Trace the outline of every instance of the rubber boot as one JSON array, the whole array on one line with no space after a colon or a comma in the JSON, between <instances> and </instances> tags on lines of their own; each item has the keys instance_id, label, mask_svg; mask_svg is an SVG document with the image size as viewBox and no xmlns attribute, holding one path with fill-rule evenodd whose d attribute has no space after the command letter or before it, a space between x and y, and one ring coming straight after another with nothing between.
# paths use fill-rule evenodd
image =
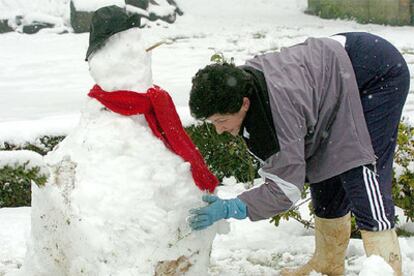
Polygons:
<instances>
[{"instance_id":1,"label":"rubber boot","mask_svg":"<svg viewBox=\"0 0 414 276\"><path fill-rule=\"evenodd\" d=\"M291 276L308 275L313 271L325 274L331 276L344 275L344 262L351 232L351 217L349 213L343 217L332 219L327 219L315 217L315 251L313 256L307 263L300 267L296 268L288 268L282 269L281 274L283 276Z\"/></svg>"},{"instance_id":2,"label":"rubber boot","mask_svg":"<svg viewBox=\"0 0 414 276\"><path fill-rule=\"evenodd\" d=\"M366 255L368 256L375 255L381 256L394 270L394 275L398 276L402 276L402 269L401 254L399 245L398 238L394 229L390 230L375 232L361 230L361 234Z\"/></svg>"}]
</instances>

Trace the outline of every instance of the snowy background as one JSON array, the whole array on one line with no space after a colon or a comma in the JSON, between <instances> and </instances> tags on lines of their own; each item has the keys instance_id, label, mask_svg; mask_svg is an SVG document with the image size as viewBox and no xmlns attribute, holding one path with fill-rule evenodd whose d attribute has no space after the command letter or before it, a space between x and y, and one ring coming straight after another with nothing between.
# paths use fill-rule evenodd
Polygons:
<instances>
[{"instance_id":1,"label":"snowy background","mask_svg":"<svg viewBox=\"0 0 414 276\"><path fill-rule=\"evenodd\" d=\"M170 92L185 125L191 123L187 105L192 76L209 62L211 55L220 51L227 57L234 57L236 64L243 64L244 60L257 54L302 42L309 36L321 37L348 31L367 31L382 36L391 42L403 53L412 73L411 91L403 115L414 123L414 27L393 27L377 25L361 25L352 21L326 20L304 14L307 0L179 0L178 4L185 14L172 25L162 22L154 23L143 31L150 44L167 39L174 43L157 48L152 54L154 82ZM24 35L16 33L0 34L0 141L19 142L32 140L40 135L49 134L66 134L76 126L86 95L93 84L84 58L88 43L88 34L70 34L58 35L45 29L34 35ZM284 222L277 228L266 221L252 223L246 221L231 221L231 234L217 236L212 250L210 275L277 275L281 267L298 265L305 262L313 252L314 244L312 230L307 230L294 221ZM0 276L18 268L24 259L26 240L30 231L30 208L1 208L0 213ZM374 258L365 259L361 240L352 240L348 249L346 268L349 275L372 275L388 275L384 263ZM404 275L414 275L414 238L400 238L403 260ZM221 187L219 195L226 197L234 196L243 190L242 185L233 185L232 180L227 180L228 186ZM39 9L44 3L40 1L31 1L34 10ZM406 224L402 227L414 232L414 224ZM0 13L8 12L3 5Z\"/></svg>"}]
</instances>

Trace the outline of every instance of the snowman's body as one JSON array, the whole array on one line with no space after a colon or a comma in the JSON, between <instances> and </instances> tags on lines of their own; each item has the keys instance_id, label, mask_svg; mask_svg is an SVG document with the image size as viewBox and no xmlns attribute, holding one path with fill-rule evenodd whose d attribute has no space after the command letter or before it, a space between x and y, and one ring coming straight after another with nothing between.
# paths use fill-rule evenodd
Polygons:
<instances>
[{"instance_id":1,"label":"snowman's body","mask_svg":"<svg viewBox=\"0 0 414 276\"><path fill-rule=\"evenodd\" d=\"M96 99L87 99L79 125L55 150L47 155L45 160L51 170L51 175L45 187L39 188L34 185L32 200L32 234L23 270L27 275L207 275L211 246L217 230L215 226L203 231L191 232L186 222L189 209L203 205L201 201L202 192L197 188L191 175L189 163L167 149L163 142L154 136L143 115L123 116L107 110ZM96 52L89 60L91 76L105 91L126 90L145 92L152 84L150 58L143 45L139 29L134 28L111 36L103 48Z\"/></svg>"}]
</instances>

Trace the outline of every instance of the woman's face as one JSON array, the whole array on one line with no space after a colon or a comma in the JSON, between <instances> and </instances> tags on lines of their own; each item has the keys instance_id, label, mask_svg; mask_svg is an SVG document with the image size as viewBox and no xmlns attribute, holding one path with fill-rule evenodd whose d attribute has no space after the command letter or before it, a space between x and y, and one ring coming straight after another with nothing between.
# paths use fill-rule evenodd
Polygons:
<instances>
[{"instance_id":1,"label":"woman's face","mask_svg":"<svg viewBox=\"0 0 414 276\"><path fill-rule=\"evenodd\" d=\"M239 132L244 119L249 108L250 102L246 96L243 100L243 104L238 112L230 114L222 114L216 113L207 118L207 121L211 122L215 127L218 134L223 134L221 133L227 132L233 135L233 136L237 136Z\"/></svg>"}]
</instances>

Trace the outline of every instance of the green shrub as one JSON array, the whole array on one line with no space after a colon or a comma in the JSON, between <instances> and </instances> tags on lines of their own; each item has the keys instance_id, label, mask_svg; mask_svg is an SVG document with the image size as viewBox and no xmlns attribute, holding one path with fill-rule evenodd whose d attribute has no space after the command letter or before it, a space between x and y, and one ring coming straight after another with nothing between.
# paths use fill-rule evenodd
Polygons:
<instances>
[{"instance_id":1,"label":"green shrub","mask_svg":"<svg viewBox=\"0 0 414 276\"><path fill-rule=\"evenodd\" d=\"M44 185L47 179L45 175L40 173L40 167L32 167L28 166L29 162L28 160L26 163L13 166L6 165L0 169L0 208L5 207L11 207L30 206L31 200L31 181L33 181L39 185Z\"/></svg>"},{"instance_id":2,"label":"green shrub","mask_svg":"<svg viewBox=\"0 0 414 276\"><path fill-rule=\"evenodd\" d=\"M20 164L7 165L3 167L0 167L0 208L5 207L11 207L30 206L31 202L31 181L34 181L38 185L43 185L48 177L41 173L40 168L35 166L29 166L29 160L26 163ZM0 151L8 151L29 150L37 153L43 155L52 150L58 143L64 139L64 136L42 136L33 141L20 144L16 144L5 141L0 144Z\"/></svg>"},{"instance_id":3,"label":"green shrub","mask_svg":"<svg viewBox=\"0 0 414 276\"><path fill-rule=\"evenodd\" d=\"M7 151L14 150L30 150L38 153L42 155L45 155L50 151L60 142L66 137L64 136L52 136L46 135L48 136L43 136L36 139L35 141L31 142L27 142L23 144L15 144L5 141L2 143L0 143L0 151L9 150Z\"/></svg>"},{"instance_id":4,"label":"green shrub","mask_svg":"<svg viewBox=\"0 0 414 276\"><path fill-rule=\"evenodd\" d=\"M308 196L309 192L309 184L305 184L301 196L302 202L297 205L292 209L285 212L279 214L271 218L270 223L272 223L276 226L280 226L279 225L282 219L287 221L291 218L303 224L305 228L314 228L313 220L311 219L309 220L303 219L299 210L299 207L308 202L308 207L310 214L313 214L312 202L309 202L310 199L305 200Z\"/></svg>"},{"instance_id":5,"label":"green shrub","mask_svg":"<svg viewBox=\"0 0 414 276\"><path fill-rule=\"evenodd\" d=\"M404 213L408 220L414 221L414 127L411 126L405 123L401 123L399 129L399 133L397 141L398 146L397 147L395 157L395 163L397 164L398 172L397 174L394 170L393 185L393 197L397 206L404 210Z\"/></svg>"},{"instance_id":6,"label":"green shrub","mask_svg":"<svg viewBox=\"0 0 414 276\"><path fill-rule=\"evenodd\" d=\"M231 135L226 133L219 135L212 124L206 123L199 125L194 125L186 128L187 132L200 152L203 156L210 170L218 177L221 182L224 177L229 177L233 176L239 182L248 183L252 184L257 174L258 162L250 155L244 142L241 137L234 137Z\"/></svg>"},{"instance_id":7,"label":"green shrub","mask_svg":"<svg viewBox=\"0 0 414 276\"><path fill-rule=\"evenodd\" d=\"M319 16L322 18L344 18L345 16L341 8L341 5L337 2L333 1L335 2L323 0L321 2L320 0L320 5Z\"/></svg>"}]
</instances>

